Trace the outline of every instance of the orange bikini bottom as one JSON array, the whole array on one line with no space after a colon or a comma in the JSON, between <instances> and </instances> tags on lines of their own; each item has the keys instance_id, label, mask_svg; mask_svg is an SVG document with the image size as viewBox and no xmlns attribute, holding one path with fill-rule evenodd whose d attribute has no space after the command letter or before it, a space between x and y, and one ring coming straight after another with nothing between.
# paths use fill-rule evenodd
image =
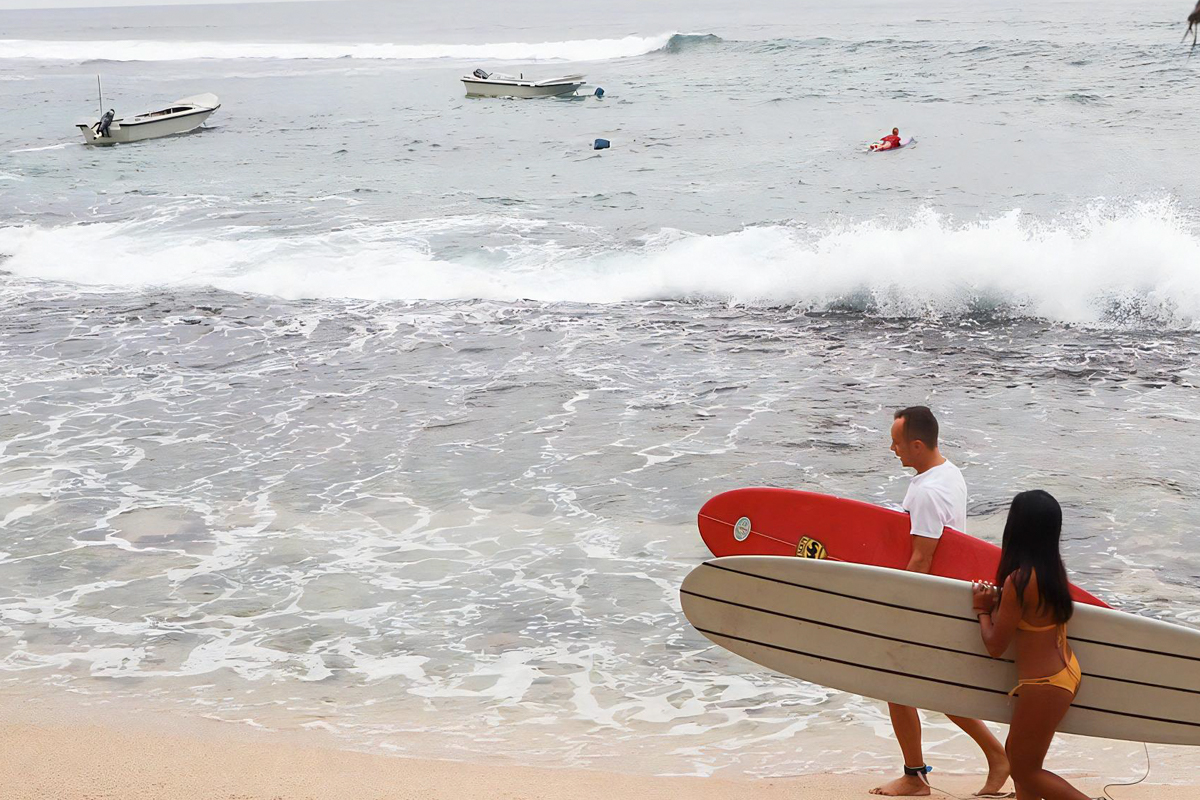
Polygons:
<instances>
[{"instance_id":1,"label":"orange bikini bottom","mask_svg":"<svg viewBox=\"0 0 1200 800\"><path fill-rule=\"evenodd\" d=\"M1044 677L1023 679L1019 680L1018 685L1008 694L1015 697L1023 686L1035 686L1046 685L1055 686L1066 690L1074 696L1077 692L1082 678L1080 667L1075 655L1071 653L1066 667L1053 675Z\"/></svg>"}]
</instances>

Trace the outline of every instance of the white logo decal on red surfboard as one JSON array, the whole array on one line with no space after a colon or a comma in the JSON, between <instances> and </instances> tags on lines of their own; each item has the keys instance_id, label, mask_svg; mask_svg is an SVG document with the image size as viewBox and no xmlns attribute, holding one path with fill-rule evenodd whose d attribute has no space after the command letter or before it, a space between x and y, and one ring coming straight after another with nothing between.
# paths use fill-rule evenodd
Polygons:
<instances>
[{"instance_id":1,"label":"white logo decal on red surfboard","mask_svg":"<svg viewBox=\"0 0 1200 800\"><path fill-rule=\"evenodd\" d=\"M751 531L751 520L747 517L741 517L736 523L734 527L734 538L740 542L745 541Z\"/></svg>"}]
</instances>

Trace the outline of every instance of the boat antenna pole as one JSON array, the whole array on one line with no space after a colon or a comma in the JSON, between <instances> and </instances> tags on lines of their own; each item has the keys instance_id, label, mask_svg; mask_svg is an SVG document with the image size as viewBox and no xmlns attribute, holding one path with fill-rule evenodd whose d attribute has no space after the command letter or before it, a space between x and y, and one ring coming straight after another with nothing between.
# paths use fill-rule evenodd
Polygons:
<instances>
[{"instance_id":1,"label":"boat antenna pole","mask_svg":"<svg viewBox=\"0 0 1200 800\"><path fill-rule=\"evenodd\" d=\"M98 73L97 78L98 89L100 108L100 114L102 118L104 114L102 89L101 84L101 78Z\"/></svg>"}]
</instances>

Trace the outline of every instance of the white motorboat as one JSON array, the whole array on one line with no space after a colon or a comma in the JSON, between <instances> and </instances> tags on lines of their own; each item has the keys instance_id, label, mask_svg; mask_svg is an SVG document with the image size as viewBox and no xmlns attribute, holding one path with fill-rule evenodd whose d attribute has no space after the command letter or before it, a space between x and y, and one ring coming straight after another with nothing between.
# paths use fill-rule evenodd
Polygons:
<instances>
[{"instance_id":1,"label":"white motorboat","mask_svg":"<svg viewBox=\"0 0 1200 800\"><path fill-rule=\"evenodd\" d=\"M461 79L465 86L467 96L532 98L561 96L573 94L585 83L583 75L570 75L538 81L524 79L523 75L513 76L500 73L488 73L481 69L476 69L471 75L465 76Z\"/></svg>"},{"instance_id":2,"label":"white motorboat","mask_svg":"<svg viewBox=\"0 0 1200 800\"><path fill-rule=\"evenodd\" d=\"M84 137L87 144L100 145L134 142L189 132L203 124L220 106L218 98L210 93L181 99L162 109L147 112L128 118L116 118L111 110L95 123L81 123L77 125Z\"/></svg>"}]
</instances>

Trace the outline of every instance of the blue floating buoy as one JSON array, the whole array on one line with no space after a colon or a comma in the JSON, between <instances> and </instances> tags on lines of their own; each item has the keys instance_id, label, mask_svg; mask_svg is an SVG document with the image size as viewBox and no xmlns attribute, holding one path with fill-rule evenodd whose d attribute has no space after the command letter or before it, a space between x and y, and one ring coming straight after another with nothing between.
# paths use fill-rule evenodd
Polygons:
<instances>
[{"instance_id":1,"label":"blue floating buoy","mask_svg":"<svg viewBox=\"0 0 1200 800\"><path fill-rule=\"evenodd\" d=\"M608 149L610 146L609 140L601 138L597 138L594 143L594 150Z\"/></svg>"},{"instance_id":2,"label":"blue floating buoy","mask_svg":"<svg viewBox=\"0 0 1200 800\"><path fill-rule=\"evenodd\" d=\"M597 98L603 98L605 93L602 87L596 87L594 94Z\"/></svg>"}]
</instances>

